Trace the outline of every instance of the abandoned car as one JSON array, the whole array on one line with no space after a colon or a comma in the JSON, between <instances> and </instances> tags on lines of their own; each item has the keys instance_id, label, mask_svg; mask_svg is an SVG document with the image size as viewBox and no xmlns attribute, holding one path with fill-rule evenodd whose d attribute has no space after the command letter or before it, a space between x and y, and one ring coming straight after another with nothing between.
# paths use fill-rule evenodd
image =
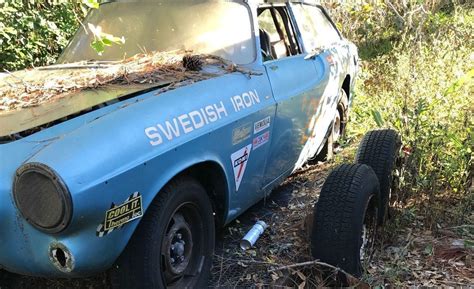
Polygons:
<instances>
[{"instance_id":1,"label":"abandoned car","mask_svg":"<svg viewBox=\"0 0 474 289\"><path fill-rule=\"evenodd\" d=\"M49 101L14 111L0 111L0 268L18 274L52 277L84 277L109 270L113 286L120 288L205 288L209 277L215 241L215 227L226 225L268 194L290 174L315 157L330 153L330 146L343 135L358 67L357 48L341 35L323 7L302 2L262 1L119 1L103 2L98 9L93 9L84 21L126 40L124 44L108 46L100 56L90 46L95 36L84 26L80 28L55 65L46 69L61 74L79 70L99 72L110 64L141 53L183 51L212 56L225 61L225 65L197 61L192 73L199 81L177 75L173 80L114 85L102 85L77 91L63 98Z\"/></svg>"}]
</instances>

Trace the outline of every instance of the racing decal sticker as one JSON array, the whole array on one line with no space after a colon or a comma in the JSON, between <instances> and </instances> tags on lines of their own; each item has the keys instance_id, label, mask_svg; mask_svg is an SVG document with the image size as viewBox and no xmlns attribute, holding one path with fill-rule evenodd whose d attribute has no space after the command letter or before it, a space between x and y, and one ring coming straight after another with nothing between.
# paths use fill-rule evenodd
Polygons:
<instances>
[{"instance_id":1,"label":"racing decal sticker","mask_svg":"<svg viewBox=\"0 0 474 289\"><path fill-rule=\"evenodd\" d=\"M105 212L105 217L104 222L100 224L97 228L96 234L98 237L102 237L112 232L115 228L120 228L127 223L132 221L143 216L142 201L141 196L139 192L135 192L126 199L123 204L117 206L113 203L111 204L111 208Z\"/></svg>"},{"instance_id":2,"label":"racing decal sticker","mask_svg":"<svg viewBox=\"0 0 474 289\"><path fill-rule=\"evenodd\" d=\"M249 138L251 133L251 124L247 124L236 128L232 130L232 145L235 145Z\"/></svg>"},{"instance_id":3,"label":"racing decal sticker","mask_svg":"<svg viewBox=\"0 0 474 289\"><path fill-rule=\"evenodd\" d=\"M254 123L254 134L256 134L270 127L270 116L267 117Z\"/></svg>"},{"instance_id":4,"label":"racing decal sticker","mask_svg":"<svg viewBox=\"0 0 474 289\"><path fill-rule=\"evenodd\" d=\"M254 138L252 144L253 146L253 150L255 150L269 141L270 136L270 132L268 131Z\"/></svg>"},{"instance_id":5,"label":"racing decal sticker","mask_svg":"<svg viewBox=\"0 0 474 289\"><path fill-rule=\"evenodd\" d=\"M250 144L246 146L235 152L231 155L231 158L234 174L236 189L237 192L239 188L244 174L249 157L252 148L252 144Z\"/></svg>"}]
</instances>

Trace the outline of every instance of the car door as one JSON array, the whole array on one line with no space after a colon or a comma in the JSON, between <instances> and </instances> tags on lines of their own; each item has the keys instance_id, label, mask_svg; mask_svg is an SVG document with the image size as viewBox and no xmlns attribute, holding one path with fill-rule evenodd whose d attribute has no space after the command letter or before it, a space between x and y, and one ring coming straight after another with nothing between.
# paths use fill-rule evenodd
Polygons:
<instances>
[{"instance_id":1,"label":"car door","mask_svg":"<svg viewBox=\"0 0 474 289\"><path fill-rule=\"evenodd\" d=\"M312 59L317 70L324 69L329 69L329 82L322 96L321 107L321 114L315 126L322 128L330 126L336 111L339 93L345 76L348 48L326 12L322 7L309 4L296 3L291 5L291 11L297 24L297 27L303 41L304 51L308 54L308 58Z\"/></svg>"},{"instance_id":2,"label":"car door","mask_svg":"<svg viewBox=\"0 0 474 289\"><path fill-rule=\"evenodd\" d=\"M314 133L314 118L318 109L323 93L328 83L329 78L325 68L317 70L313 60L304 59L308 55L302 52L302 47L298 40L287 5L261 6L258 11L258 18L262 48L264 57L264 65L271 85L274 98L277 103L277 109L273 125L272 139L265 172L265 189L271 189L273 185L293 171L308 140Z\"/></svg>"}]
</instances>

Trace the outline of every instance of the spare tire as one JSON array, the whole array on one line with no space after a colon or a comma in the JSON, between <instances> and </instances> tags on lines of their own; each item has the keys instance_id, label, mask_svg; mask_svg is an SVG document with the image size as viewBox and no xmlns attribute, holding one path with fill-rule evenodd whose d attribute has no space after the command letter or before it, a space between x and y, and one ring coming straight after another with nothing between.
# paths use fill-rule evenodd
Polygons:
<instances>
[{"instance_id":1,"label":"spare tire","mask_svg":"<svg viewBox=\"0 0 474 289\"><path fill-rule=\"evenodd\" d=\"M365 135L360 144L356 155L355 162L361 164L365 164L371 167L377 176L380 184L380 191L381 195L379 207L378 224L381 225L388 215L389 202L393 185L394 173L396 166L396 161L399 155L399 151L401 146L401 142L399 134L395 130L389 129L388 129L370 131Z\"/></svg>"},{"instance_id":2,"label":"spare tire","mask_svg":"<svg viewBox=\"0 0 474 289\"><path fill-rule=\"evenodd\" d=\"M337 267L357 277L361 276L363 271L362 261L369 260L374 246L376 233L377 207L379 196L379 182L374 172L369 166L360 164L343 164L332 171L326 180L322 188L319 199L314 208L313 218L313 225L311 233L311 252L314 258Z\"/></svg>"}]
</instances>

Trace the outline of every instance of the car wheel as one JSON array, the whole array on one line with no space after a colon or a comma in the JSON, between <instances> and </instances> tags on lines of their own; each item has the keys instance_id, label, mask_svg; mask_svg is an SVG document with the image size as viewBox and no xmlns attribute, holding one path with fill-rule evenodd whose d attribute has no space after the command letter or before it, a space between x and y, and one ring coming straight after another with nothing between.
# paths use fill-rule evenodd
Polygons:
<instances>
[{"instance_id":1,"label":"car wheel","mask_svg":"<svg viewBox=\"0 0 474 289\"><path fill-rule=\"evenodd\" d=\"M357 277L362 275L364 264L369 262L373 252L377 228L376 220L377 202L379 195L379 182L374 172L369 166L358 164L342 164L332 171L326 180L322 188L319 199L314 208L311 236L311 252L314 258L337 267Z\"/></svg>"},{"instance_id":2,"label":"car wheel","mask_svg":"<svg viewBox=\"0 0 474 289\"><path fill-rule=\"evenodd\" d=\"M345 130L348 119L348 98L346 93L344 89L340 88L340 95L339 99L336 113L333 122L332 133L334 145L338 142L340 138L344 137L345 133Z\"/></svg>"},{"instance_id":3,"label":"car wheel","mask_svg":"<svg viewBox=\"0 0 474 289\"><path fill-rule=\"evenodd\" d=\"M388 129L369 131L363 138L357 151L355 159L356 163L365 164L371 167L379 179L381 196L379 207L382 208L379 210L378 223L381 225L389 214L389 203L392 191L394 188L394 173L396 168L397 160L401 146L401 142L399 134L395 130Z\"/></svg>"},{"instance_id":4,"label":"car wheel","mask_svg":"<svg viewBox=\"0 0 474 289\"><path fill-rule=\"evenodd\" d=\"M113 288L205 288L209 277L214 249L215 235L213 212L209 198L203 187L192 178L180 177L167 185L157 196L150 206L129 243L110 273Z\"/></svg>"},{"instance_id":5,"label":"car wheel","mask_svg":"<svg viewBox=\"0 0 474 289\"><path fill-rule=\"evenodd\" d=\"M345 130L348 118L348 99L345 90L341 88L340 95L336 112L331 127L324 145L319 152L309 160L310 164L315 164L320 161L327 161L332 159L334 152L334 148L338 145L338 141L345 135Z\"/></svg>"}]
</instances>

